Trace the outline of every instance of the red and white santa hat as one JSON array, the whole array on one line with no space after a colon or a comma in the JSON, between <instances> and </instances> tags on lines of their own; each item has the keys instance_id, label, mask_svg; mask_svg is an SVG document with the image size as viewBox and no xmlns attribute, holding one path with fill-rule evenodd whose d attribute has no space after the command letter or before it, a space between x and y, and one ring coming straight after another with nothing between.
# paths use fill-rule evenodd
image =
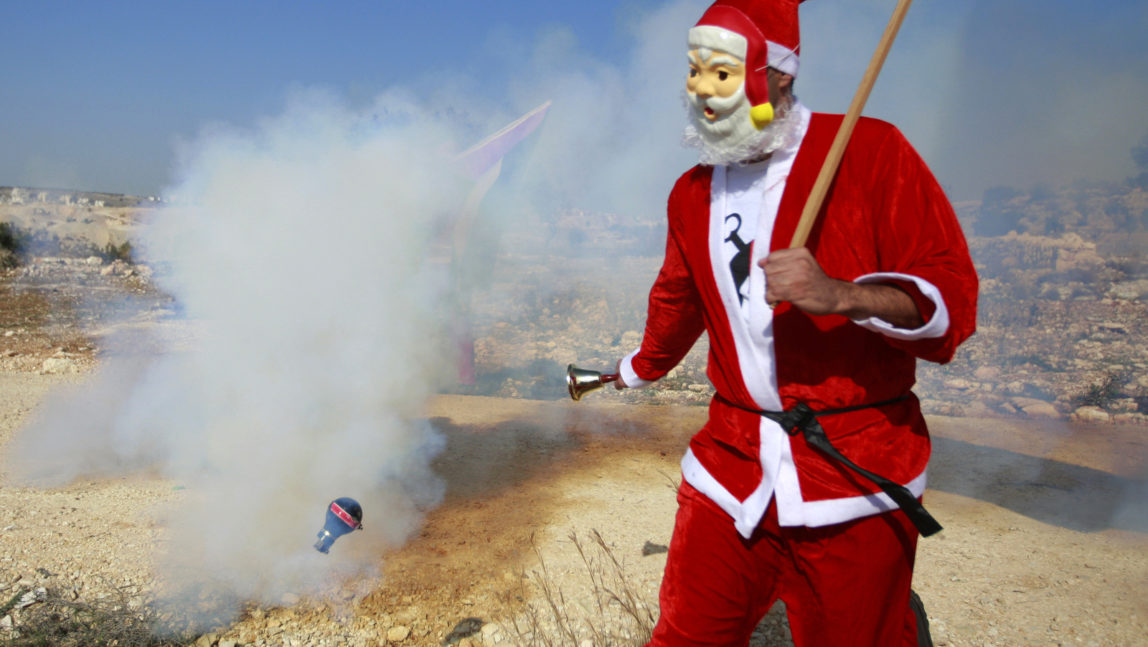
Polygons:
<instances>
[{"instance_id":1,"label":"red and white santa hat","mask_svg":"<svg viewBox=\"0 0 1148 647\"><path fill-rule=\"evenodd\" d=\"M798 14L798 6L803 0L717 0L708 9L694 27L689 30L688 41L690 49L705 48L726 52L742 58L746 65L746 95L753 106L769 106L766 68L770 67L796 77L799 65L800 40ZM768 116L766 123L772 118L772 107Z\"/></svg>"}]
</instances>

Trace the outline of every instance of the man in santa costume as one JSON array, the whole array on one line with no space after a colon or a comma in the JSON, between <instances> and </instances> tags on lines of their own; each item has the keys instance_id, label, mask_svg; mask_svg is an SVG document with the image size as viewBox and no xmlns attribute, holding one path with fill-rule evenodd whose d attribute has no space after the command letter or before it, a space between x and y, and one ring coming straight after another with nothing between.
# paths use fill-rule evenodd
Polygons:
<instances>
[{"instance_id":1,"label":"man in santa costume","mask_svg":"<svg viewBox=\"0 0 1148 647\"><path fill-rule=\"evenodd\" d=\"M918 502L925 488L930 439L913 388L917 358L944 363L974 330L977 280L960 227L946 197L919 156L893 125L861 118L805 248L787 249L801 212L843 116L812 113L792 94L799 61L798 0L717 0L688 33L687 143L700 149L700 164L681 176L669 197L666 258L650 294L647 322L641 347L619 362L619 388L644 386L662 377L683 358L704 330L709 340L708 376L716 390L706 425L692 438L683 460L679 508L660 595L661 615L650 645L745 645L757 622L778 598L785 602L796 647L918 645L918 623L909 599L917 537L940 529Z\"/></svg>"}]
</instances>

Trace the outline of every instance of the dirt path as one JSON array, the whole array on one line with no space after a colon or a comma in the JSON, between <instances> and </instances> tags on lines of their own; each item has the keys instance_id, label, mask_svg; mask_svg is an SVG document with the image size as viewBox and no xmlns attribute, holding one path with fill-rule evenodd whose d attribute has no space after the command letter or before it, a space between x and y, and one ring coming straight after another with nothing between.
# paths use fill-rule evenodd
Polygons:
<instances>
[{"instance_id":1,"label":"dirt path","mask_svg":"<svg viewBox=\"0 0 1148 647\"><path fill-rule=\"evenodd\" d=\"M438 645L461 620L478 617L488 626L466 639L472 644L511 644L514 631L489 622L522 615L523 603L539 600L536 584L541 573L565 598L564 612L584 632L600 619L572 533L587 547L596 529L625 568L628 585L643 601L654 602L672 524L679 455L705 413L701 407L616 406L603 393L582 404L443 395L430 403L427 414L449 441L435 467L448 481L446 502L430 514L419 536L402 549L382 558L384 583L364 590L348 582L340 603L288 600L280 607L248 610L239 622L221 628L208 644L380 644L389 633L399 644ZM935 448L927 505L947 529L920 545L915 584L929 610L936 644L955 646L1091 645L1121 647L1148 644L1148 518L1144 485L1147 430L1130 426L1066 427L1059 423L1021 423L933 417ZM51 490L14 487L0 474L0 597L25 585L74 586L79 598L111 584L149 591L153 555L164 537L163 514L183 494L165 479L138 477L82 482ZM53 388L80 378L0 372L0 453ZM772 638L783 636L782 622L775 617Z\"/></svg>"}]
</instances>

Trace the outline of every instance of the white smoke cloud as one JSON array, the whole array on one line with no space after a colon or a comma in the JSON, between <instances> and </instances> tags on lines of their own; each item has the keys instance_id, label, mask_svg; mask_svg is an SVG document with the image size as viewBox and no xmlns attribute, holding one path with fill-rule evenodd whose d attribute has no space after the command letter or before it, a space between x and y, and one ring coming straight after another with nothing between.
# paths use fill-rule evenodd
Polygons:
<instances>
[{"instance_id":1,"label":"white smoke cloud","mask_svg":"<svg viewBox=\"0 0 1148 647\"><path fill-rule=\"evenodd\" d=\"M447 268L430 257L435 230L460 207L464 187L443 152L457 148L426 108L394 95L380 97L377 112L355 113L322 93L297 96L285 115L265 121L255 133L215 133L196 143L187 154L185 180L173 190L192 206L158 219L144 232L143 245L148 255L171 264L163 282L204 330L193 351L172 358L167 390L156 398L152 426L175 426L169 466L194 485L175 532L173 555L193 555L242 597L276 596L286 587L309 587L326 573L330 563L309 547L327 501L340 496L356 497L364 507L368 541L374 548L402 543L419 522L419 509L438 503L443 488L428 466L443 442L419 416L422 405L454 363L443 331L451 316ZM331 556L372 567L372 552L343 550Z\"/></svg>"},{"instance_id":2,"label":"white smoke cloud","mask_svg":"<svg viewBox=\"0 0 1148 647\"><path fill-rule=\"evenodd\" d=\"M444 331L453 316L447 264L431 256L435 233L459 208L467 188L449 164L453 137L428 109L392 93L365 111L352 111L327 93L306 91L293 98L285 113L248 130L212 128L184 149L182 179L171 191L181 206L160 212L137 236L144 258L159 268L157 279L178 301L193 334L182 349L164 348L159 356L128 351L148 340L121 341L89 383L56 397L21 438L13 460L14 473L36 483L60 483L82 475L105 475L155 466L187 488L187 496L171 515L169 548L161 572L196 575L198 582L238 598L277 601L284 592L315 593L336 573L371 571L384 547L400 545L417 526L423 511L439 502L444 487L428 466L444 441L420 416L423 404L455 366ZM324 557L311 548L329 500L351 495L365 507L365 530Z\"/></svg>"},{"instance_id":3,"label":"white smoke cloud","mask_svg":"<svg viewBox=\"0 0 1148 647\"><path fill-rule=\"evenodd\" d=\"M680 146L686 115L680 98L686 74L685 33L701 14L707 3L690 0L669 3L655 12L633 16L626 25L633 47L629 52L583 51L569 33L558 31L538 40L523 74L511 85L510 96L521 111L550 98L554 102L545 124L523 158L521 173L508 180L508 192L531 207L553 212L564 207L613 213L625 220L663 218L668 193L678 176L697 161L697 154Z\"/></svg>"}]
</instances>

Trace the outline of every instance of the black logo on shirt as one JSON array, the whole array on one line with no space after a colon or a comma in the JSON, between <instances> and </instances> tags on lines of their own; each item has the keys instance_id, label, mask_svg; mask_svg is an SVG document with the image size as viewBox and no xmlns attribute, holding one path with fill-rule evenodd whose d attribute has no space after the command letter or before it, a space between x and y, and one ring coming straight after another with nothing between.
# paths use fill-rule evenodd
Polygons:
<instances>
[{"instance_id":1,"label":"black logo on shirt","mask_svg":"<svg viewBox=\"0 0 1148 647\"><path fill-rule=\"evenodd\" d=\"M731 219L736 219L736 224L724 241L732 244L737 249L737 253L731 258L729 265L731 273L739 299L739 305L744 303L747 297L742 292L742 288L749 274L751 257L752 239L747 242L742 240L739 234L739 230L742 225L742 219L739 213L733 213L725 218L725 222L729 223Z\"/></svg>"}]
</instances>

